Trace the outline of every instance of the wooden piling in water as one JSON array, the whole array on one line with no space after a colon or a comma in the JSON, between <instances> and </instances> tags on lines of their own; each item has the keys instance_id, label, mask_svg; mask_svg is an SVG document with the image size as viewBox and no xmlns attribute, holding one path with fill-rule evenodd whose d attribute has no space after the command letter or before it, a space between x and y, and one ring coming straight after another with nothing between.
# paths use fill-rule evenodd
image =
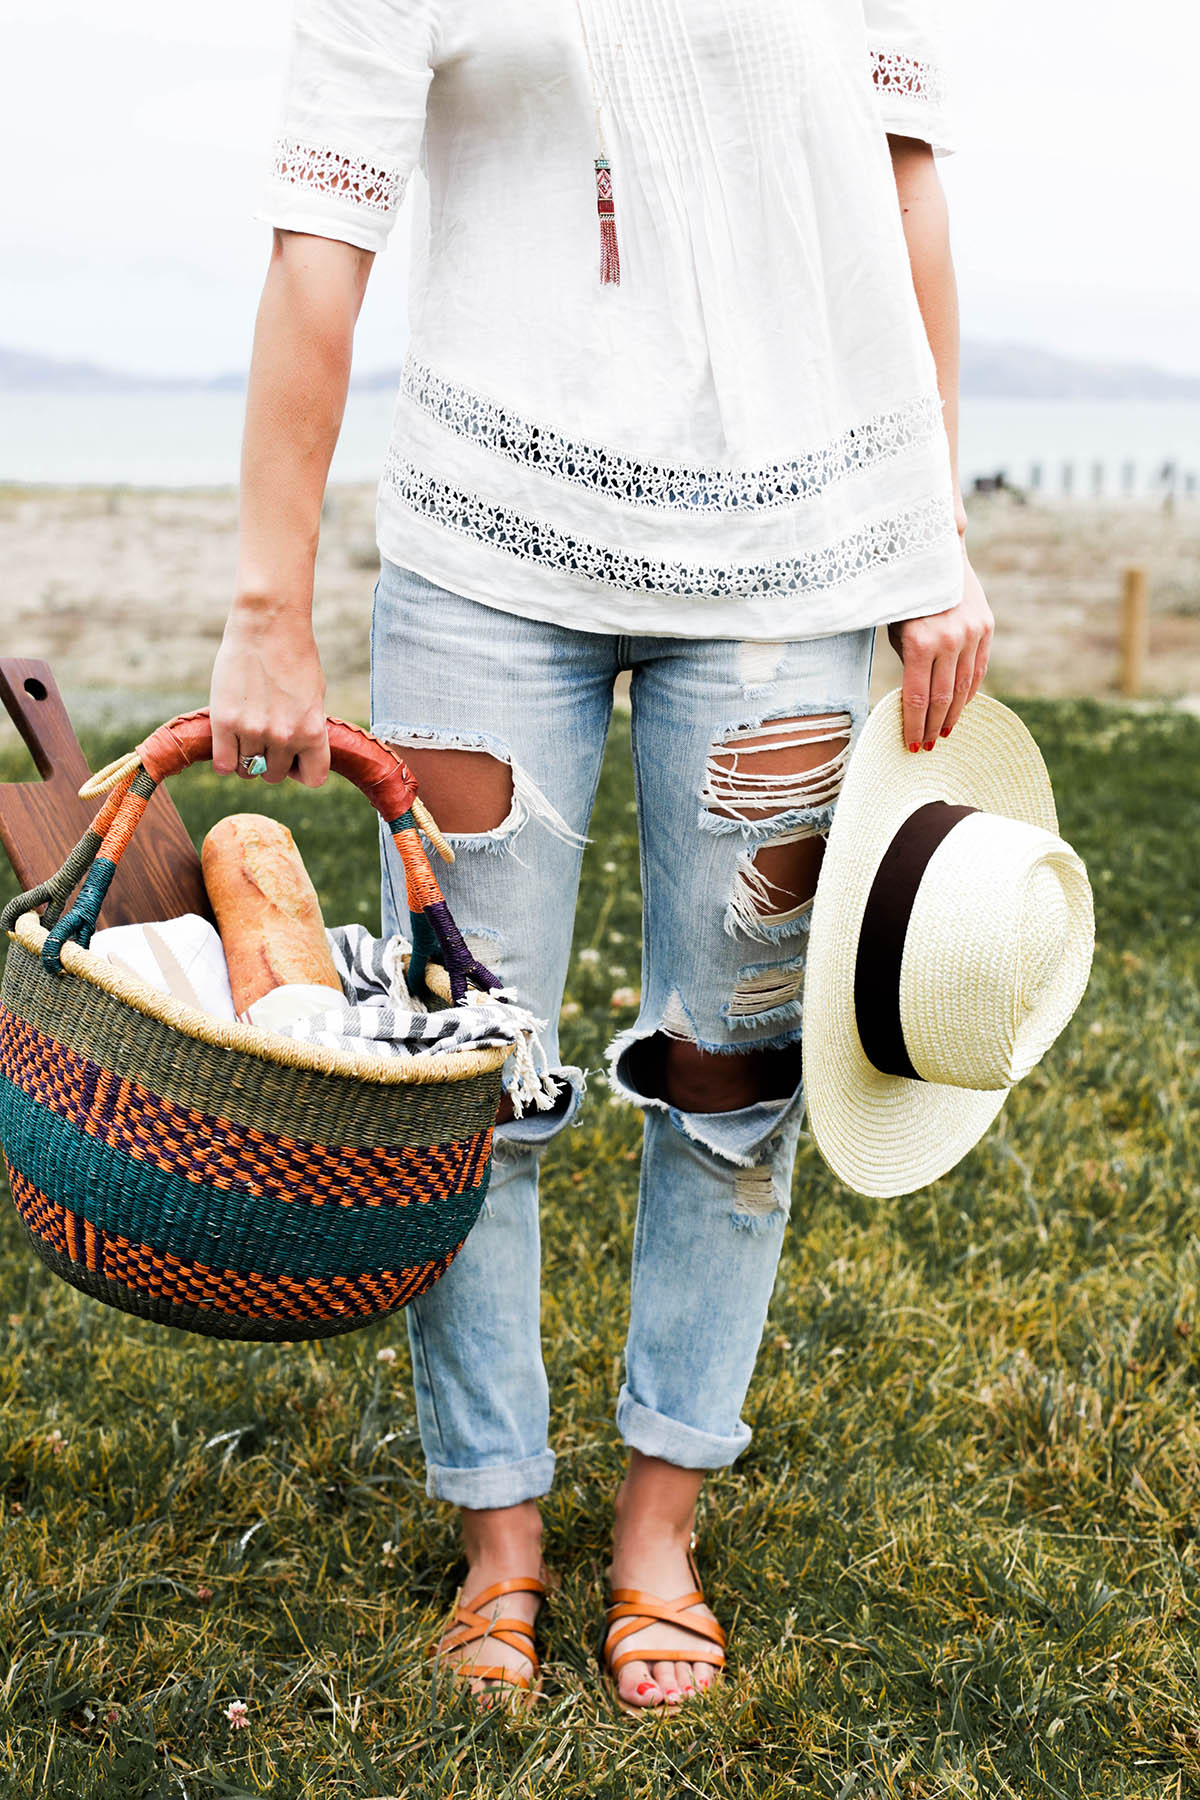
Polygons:
<instances>
[{"instance_id":1,"label":"wooden piling in water","mask_svg":"<svg viewBox=\"0 0 1200 1800\"><path fill-rule=\"evenodd\" d=\"M1137 698L1142 691L1148 642L1148 587L1146 569L1140 566L1130 566L1124 571L1122 592L1119 691L1124 698Z\"/></svg>"}]
</instances>

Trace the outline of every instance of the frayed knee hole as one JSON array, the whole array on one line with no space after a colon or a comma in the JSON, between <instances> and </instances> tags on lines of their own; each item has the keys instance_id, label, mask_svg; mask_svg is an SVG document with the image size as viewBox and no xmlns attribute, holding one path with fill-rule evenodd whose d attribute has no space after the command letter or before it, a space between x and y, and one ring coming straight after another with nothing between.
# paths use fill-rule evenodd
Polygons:
<instances>
[{"instance_id":1,"label":"frayed knee hole","mask_svg":"<svg viewBox=\"0 0 1200 1800\"><path fill-rule=\"evenodd\" d=\"M824 835L812 835L764 845L754 852L752 859L755 870L766 887L768 899L767 919L792 912L807 905L814 897L826 843Z\"/></svg>"},{"instance_id":2,"label":"frayed knee hole","mask_svg":"<svg viewBox=\"0 0 1200 1800\"><path fill-rule=\"evenodd\" d=\"M797 808L829 806L839 792L849 754L852 721L848 713L842 711L768 721L764 725L731 733L712 748L701 798L707 809L716 816L754 823Z\"/></svg>"},{"instance_id":3,"label":"frayed knee hole","mask_svg":"<svg viewBox=\"0 0 1200 1800\"><path fill-rule=\"evenodd\" d=\"M743 972L736 981L723 1015L734 1023L753 1023L763 1015L780 1013L788 1009L798 1009L804 985L805 971L803 961L777 966L765 966Z\"/></svg>"},{"instance_id":4,"label":"frayed knee hole","mask_svg":"<svg viewBox=\"0 0 1200 1800\"><path fill-rule=\"evenodd\" d=\"M657 1080L657 1096L681 1112L707 1114L734 1111L764 1102L788 1098L799 1082L800 1052L799 1045L767 1050L750 1047L732 1054L702 1050L698 1045L658 1035L646 1041L643 1068Z\"/></svg>"},{"instance_id":5,"label":"frayed knee hole","mask_svg":"<svg viewBox=\"0 0 1200 1800\"><path fill-rule=\"evenodd\" d=\"M739 856L726 912L726 929L732 934L767 940L791 928L804 930L812 906L826 843L825 836L810 826L802 826Z\"/></svg>"},{"instance_id":6,"label":"frayed knee hole","mask_svg":"<svg viewBox=\"0 0 1200 1800\"><path fill-rule=\"evenodd\" d=\"M443 832L453 835L474 835L492 832L506 823L513 809L514 787L512 767L488 752L471 749L403 746L401 752L416 778L420 796Z\"/></svg>"}]
</instances>

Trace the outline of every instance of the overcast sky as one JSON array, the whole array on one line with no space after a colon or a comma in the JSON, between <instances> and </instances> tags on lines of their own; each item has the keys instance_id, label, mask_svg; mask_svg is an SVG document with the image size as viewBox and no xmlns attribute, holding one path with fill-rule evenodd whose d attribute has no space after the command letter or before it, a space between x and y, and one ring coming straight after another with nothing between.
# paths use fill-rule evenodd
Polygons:
<instances>
[{"instance_id":1,"label":"overcast sky","mask_svg":"<svg viewBox=\"0 0 1200 1800\"><path fill-rule=\"evenodd\" d=\"M149 371L205 373L244 367L270 232L252 216L273 131L290 20L290 0L0 0L3 60L0 70L0 345ZM975 338L1031 342L1074 353L1147 361L1200 373L1200 242L1195 125L1200 54L1200 5L1190 0L949 0L961 152L941 164L951 201L965 331ZM407 258L402 225L376 267L358 336L357 363L365 369L400 360Z\"/></svg>"}]
</instances>

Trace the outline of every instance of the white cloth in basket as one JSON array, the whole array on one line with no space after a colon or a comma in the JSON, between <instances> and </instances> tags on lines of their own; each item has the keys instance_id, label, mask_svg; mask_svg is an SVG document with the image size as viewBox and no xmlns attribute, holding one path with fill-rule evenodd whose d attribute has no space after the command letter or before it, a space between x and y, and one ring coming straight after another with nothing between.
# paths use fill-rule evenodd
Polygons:
<instances>
[{"instance_id":1,"label":"white cloth in basket","mask_svg":"<svg viewBox=\"0 0 1200 1800\"><path fill-rule=\"evenodd\" d=\"M282 1035L367 1056L437 1056L457 1051L503 1045L515 1048L505 1084L519 1116L527 1105L543 1111L554 1105L558 1092L538 1033L545 1025L517 1002L513 990L497 989L486 997L474 991L463 1004L430 1011L410 995L404 977L403 961L411 946L399 935L383 941L359 924L327 930L327 937L346 999L345 1006L295 1019Z\"/></svg>"},{"instance_id":2,"label":"white cloth in basket","mask_svg":"<svg viewBox=\"0 0 1200 1800\"><path fill-rule=\"evenodd\" d=\"M236 1016L224 952L219 935L209 920L190 912L173 919L146 924L136 923L99 929L91 938L90 950L159 991L171 994L177 1000L219 1019L232 1022Z\"/></svg>"}]
</instances>

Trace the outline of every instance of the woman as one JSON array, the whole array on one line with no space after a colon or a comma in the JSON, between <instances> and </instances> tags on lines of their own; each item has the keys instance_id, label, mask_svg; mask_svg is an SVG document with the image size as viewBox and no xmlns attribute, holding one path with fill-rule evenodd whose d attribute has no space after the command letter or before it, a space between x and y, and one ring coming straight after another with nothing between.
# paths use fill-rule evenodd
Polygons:
<instances>
[{"instance_id":1,"label":"woman","mask_svg":"<svg viewBox=\"0 0 1200 1800\"><path fill-rule=\"evenodd\" d=\"M269 779L321 784L328 768L322 676L309 618L321 499L344 405L356 314L411 170L421 162L409 346L379 498L380 576L372 632L372 728L401 747L459 855L444 884L458 921L539 1016L558 1018L581 855L618 672L630 669L645 912L641 1013L613 1050L612 1085L646 1112L625 1379L616 1408L630 1463L616 1503L607 1663L628 1706L677 1706L709 1685L724 1656L689 1555L703 1473L733 1463L750 1437L741 1415L780 1251L803 1103L798 1074L804 929L842 769L866 710L874 627L884 622L903 661L905 735L912 753L933 753L983 679L993 622L961 542L966 523L954 475L958 321L945 206L932 155L947 144L937 32L917 0L336 0L299 0L286 100L263 217L276 229L256 333L246 419L237 590L213 677L214 763L226 772L261 754ZM461 1508L467 1595L441 1645L475 1690L535 1675L531 1627L542 1586L538 1505L554 1471L538 1331L538 1154L578 1107L581 1072L562 1067L554 1112L499 1122L489 1206L447 1276L407 1312L429 1493ZM388 844L383 847L384 928L405 925Z\"/></svg>"}]
</instances>

